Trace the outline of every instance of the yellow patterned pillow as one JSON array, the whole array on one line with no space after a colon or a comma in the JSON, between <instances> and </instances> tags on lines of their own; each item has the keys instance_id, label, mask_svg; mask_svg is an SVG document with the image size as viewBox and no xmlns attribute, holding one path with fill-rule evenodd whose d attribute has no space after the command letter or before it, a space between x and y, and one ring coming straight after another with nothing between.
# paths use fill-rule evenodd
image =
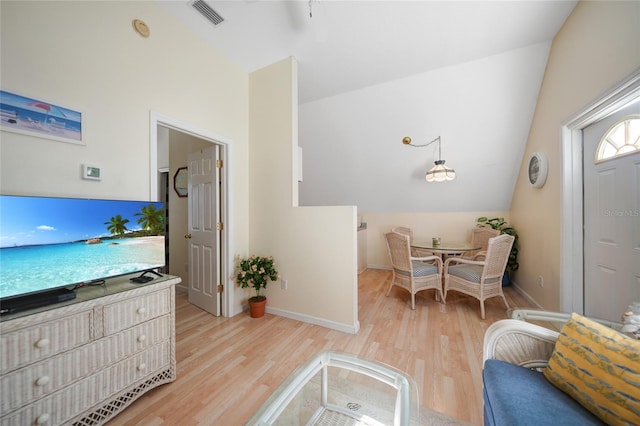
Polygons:
<instances>
[{"instance_id":1,"label":"yellow patterned pillow","mask_svg":"<svg viewBox=\"0 0 640 426\"><path fill-rule=\"evenodd\" d=\"M563 326L544 374L548 380L606 423L613 425L640 425L640 341L633 339L573 312L570 320Z\"/></svg>"}]
</instances>

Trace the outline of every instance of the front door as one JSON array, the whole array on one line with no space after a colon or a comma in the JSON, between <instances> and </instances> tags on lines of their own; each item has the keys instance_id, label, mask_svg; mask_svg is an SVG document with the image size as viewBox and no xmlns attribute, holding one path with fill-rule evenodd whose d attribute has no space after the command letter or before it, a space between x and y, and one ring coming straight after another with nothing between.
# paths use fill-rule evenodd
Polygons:
<instances>
[{"instance_id":1,"label":"front door","mask_svg":"<svg viewBox=\"0 0 640 426\"><path fill-rule=\"evenodd\" d=\"M640 114L640 101L583 129L584 149L583 153L584 177L584 315L620 322L622 314L631 303L640 300L640 153L631 146L622 149L620 153L598 161L596 156L603 137L617 124L635 114ZM625 129L625 125L603 142L612 154L625 138L632 143L637 142L638 128Z\"/></svg>"},{"instance_id":2,"label":"front door","mask_svg":"<svg viewBox=\"0 0 640 426\"><path fill-rule=\"evenodd\" d=\"M189 154L188 165L189 174L188 193L189 216L188 220L189 278L189 302L217 316L221 315L221 294L218 289L221 283L220 270L220 223L219 194L220 170L217 166L219 157L219 148L217 145Z\"/></svg>"}]
</instances>

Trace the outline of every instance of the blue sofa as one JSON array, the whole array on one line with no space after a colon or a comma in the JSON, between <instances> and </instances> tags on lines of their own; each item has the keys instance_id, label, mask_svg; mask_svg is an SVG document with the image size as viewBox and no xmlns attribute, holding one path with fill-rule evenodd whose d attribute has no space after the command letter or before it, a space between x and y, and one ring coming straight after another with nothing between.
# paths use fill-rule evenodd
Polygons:
<instances>
[{"instance_id":1,"label":"blue sofa","mask_svg":"<svg viewBox=\"0 0 640 426\"><path fill-rule=\"evenodd\" d=\"M541 372L502 361L490 359L485 362L483 372L484 426L517 425L530 425L534 426L553 425L572 426L603 425L604 423L581 405L548 381Z\"/></svg>"},{"instance_id":2,"label":"blue sofa","mask_svg":"<svg viewBox=\"0 0 640 426\"><path fill-rule=\"evenodd\" d=\"M484 425L489 426L503 426L530 425L535 426L554 425L601 425L606 424L579 403L549 382L539 370L545 366L553 351L559 332L526 322L529 319L556 322L562 322L568 318L568 314L548 313L543 311L515 310L511 319L498 321L489 327L484 338L483 396L484 400ZM616 326L617 323L604 322L609 326Z\"/></svg>"}]
</instances>

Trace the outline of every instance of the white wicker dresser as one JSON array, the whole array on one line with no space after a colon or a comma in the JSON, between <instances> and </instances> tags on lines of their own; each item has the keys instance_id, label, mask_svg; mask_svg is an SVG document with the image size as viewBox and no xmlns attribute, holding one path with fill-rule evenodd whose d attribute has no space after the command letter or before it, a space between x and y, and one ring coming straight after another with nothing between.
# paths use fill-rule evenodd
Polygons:
<instances>
[{"instance_id":1,"label":"white wicker dresser","mask_svg":"<svg viewBox=\"0 0 640 426\"><path fill-rule=\"evenodd\" d=\"M159 385L176 380L175 345L175 285L181 281L179 277L165 276L143 285L132 284L124 277L108 280L106 286L79 288L75 300L31 311L3 316L0 325L0 425L62 424L97 425L107 422L145 392Z\"/></svg>"}]
</instances>

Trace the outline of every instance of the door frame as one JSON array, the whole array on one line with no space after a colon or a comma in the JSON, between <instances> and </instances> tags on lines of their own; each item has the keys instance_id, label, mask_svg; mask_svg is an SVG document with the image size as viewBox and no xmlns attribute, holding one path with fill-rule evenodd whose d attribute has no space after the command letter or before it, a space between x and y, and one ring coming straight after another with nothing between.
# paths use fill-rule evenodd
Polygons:
<instances>
[{"instance_id":1,"label":"door frame","mask_svg":"<svg viewBox=\"0 0 640 426\"><path fill-rule=\"evenodd\" d=\"M221 304L221 316L228 317L233 314L232 306L234 306L234 293L229 281L234 269L233 258L233 234L232 195L229 189L232 187L230 167L232 156L233 141L228 138L205 131L187 123L166 116L154 111L150 111L150 200L157 200L158 194L158 130L159 125L187 134L220 146L220 158L223 162L224 166L221 171L222 178L221 195L221 220L225 227L220 239L221 272L220 271L223 288Z\"/></svg>"},{"instance_id":2,"label":"door frame","mask_svg":"<svg viewBox=\"0 0 640 426\"><path fill-rule=\"evenodd\" d=\"M584 313L584 271L584 243L583 232L575 232L584 228L583 213L583 166L582 162L583 150L582 129L599 120L613 113L640 98L640 68L637 68L626 78L595 101L561 124L562 174L562 213L561 236L561 258L560 307L565 312L571 312Z\"/></svg>"}]
</instances>

